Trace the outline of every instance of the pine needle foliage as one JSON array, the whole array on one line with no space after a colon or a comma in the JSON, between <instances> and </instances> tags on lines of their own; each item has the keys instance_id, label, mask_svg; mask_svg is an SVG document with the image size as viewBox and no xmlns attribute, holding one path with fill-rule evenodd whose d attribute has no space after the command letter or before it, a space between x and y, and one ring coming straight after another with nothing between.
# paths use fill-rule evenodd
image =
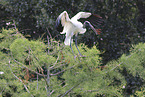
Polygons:
<instances>
[{"instance_id":1,"label":"pine needle foliage","mask_svg":"<svg viewBox=\"0 0 145 97\"><path fill-rule=\"evenodd\" d=\"M143 97L143 92L144 88L143 88L145 84L145 59L144 61L145 57L145 43L140 43L137 45L133 45L132 49L130 49L130 54L127 55L125 54L122 55L121 58L116 61L112 61L107 64L106 66L109 68L113 68L113 69L110 73L108 70L108 74L107 76L109 75L112 80L113 78L113 83L115 83L111 85L114 85L117 81L117 84L120 83L120 85L122 88L122 95L127 96L129 95L136 96L142 97L138 95L142 95ZM104 70L106 70L105 68Z\"/></svg>"},{"instance_id":2,"label":"pine needle foliage","mask_svg":"<svg viewBox=\"0 0 145 97\"><path fill-rule=\"evenodd\" d=\"M143 96L145 92L144 93L145 87L144 89L145 77L145 44L141 43L137 45L134 45L132 49L130 49L130 54L126 55L122 55L118 60L111 61L104 66L101 66L102 57L98 56L102 53L94 46L90 48L83 44L78 45L79 50L83 55L83 57L80 57L79 53L76 48L74 44L71 44L74 52L74 56L69 46L64 46L64 44L54 40L55 39L48 38L46 41L41 39L37 40L27 40L24 36L14 29L7 30L3 29L0 34L0 67L1 65L0 71L4 72L4 74L0 74L0 96L7 97L31 97L29 96L36 97L62 97L66 96L75 97L100 97L104 96L109 97L121 97L130 95L131 96Z\"/></svg>"}]
</instances>

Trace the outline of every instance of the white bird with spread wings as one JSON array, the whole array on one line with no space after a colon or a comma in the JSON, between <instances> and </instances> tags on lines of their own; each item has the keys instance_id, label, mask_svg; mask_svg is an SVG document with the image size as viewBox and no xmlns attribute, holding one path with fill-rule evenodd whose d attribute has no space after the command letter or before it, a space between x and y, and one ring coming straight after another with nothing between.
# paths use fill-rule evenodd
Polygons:
<instances>
[{"instance_id":1,"label":"white bird with spread wings","mask_svg":"<svg viewBox=\"0 0 145 97\"><path fill-rule=\"evenodd\" d=\"M66 37L64 43L66 45L70 45L71 49L73 53L74 54L73 50L72 50L71 43L73 42L72 39L73 35L75 35L75 44L78 51L81 56L82 56L82 55L79 50L77 46L77 37L78 33L80 34L84 34L86 31L86 27L88 26L97 34L99 34L100 30L101 29L96 29L94 28L98 26L96 25L100 25L100 21L99 20L103 17L98 16L100 15L90 13L88 12L80 12L75 15L75 16L70 19L67 12L65 11L61 13L58 17L56 21L56 28L61 34L65 34ZM80 22L81 20L85 23Z\"/></svg>"}]
</instances>

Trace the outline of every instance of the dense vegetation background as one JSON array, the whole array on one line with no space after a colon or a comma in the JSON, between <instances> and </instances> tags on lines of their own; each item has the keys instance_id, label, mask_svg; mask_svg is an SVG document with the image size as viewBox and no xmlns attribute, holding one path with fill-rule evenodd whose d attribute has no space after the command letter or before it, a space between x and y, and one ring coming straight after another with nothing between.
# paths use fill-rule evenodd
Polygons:
<instances>
[{"instance_id":1,"label":"dense vegetation background","mask_svg":"<svg viewBox=\"0 0 145 97\"><path fill-rule=\"evenodd\" d=\"M145 38L145 4L144 0L71 0L8 0L0 0L0 67L1 65L0 71L4 72L4 74L0 74L0 97L14 97L18 96L27 97L31 96L40 97L52 96L53 97L73 96L80 97L92 97L113 96L118 97L125 96L136 96L140 97L145 96L145 42L144 44ZM65 37L57 32L54 26L56 19L60 13L64 11L65 9L71 17L80 11L85 11L99 14L103 18L104 22L99 28L102 28L102 33L97 36L90 29L84 34L79 36L78 41L80 50L83 55L87 55L84 58L78 57L75 60L69 47L64 46L63 42ZM77 56L78 52L73 44L74 51Z\"/></svg>"}]
</instances>

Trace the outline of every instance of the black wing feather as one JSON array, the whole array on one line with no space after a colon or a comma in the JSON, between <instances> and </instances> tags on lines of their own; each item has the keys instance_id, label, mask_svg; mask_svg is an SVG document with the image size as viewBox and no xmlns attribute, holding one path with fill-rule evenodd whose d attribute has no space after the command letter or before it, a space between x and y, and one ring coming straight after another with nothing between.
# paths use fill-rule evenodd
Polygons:
<instances>
[{"instance_id":1,"label":"black wing feather","mask_svg":"<svg viewBox=\"0 0 145 97\"><path fill-rule=\"evenodd\" d=\"M93 26L94 28L98 28L99 27L100 28L101 24L102 26L103 21L102 17L96 14L92 14L91 16L87 18L82 18L78 20L83 23L86 21L89 21Z\"/></svg>"},{"instance_id":2,"label":"black wing feather","mask_svg":"<svg viewBox=\"0 0 145 97\"><path fill-rule=\"evenodd\" d=\"M61 17L58 17L56 21L56 23L55 27L57 31L62 32L63 28L62 24L61 23Z\"/></svg>"}]
</instances>

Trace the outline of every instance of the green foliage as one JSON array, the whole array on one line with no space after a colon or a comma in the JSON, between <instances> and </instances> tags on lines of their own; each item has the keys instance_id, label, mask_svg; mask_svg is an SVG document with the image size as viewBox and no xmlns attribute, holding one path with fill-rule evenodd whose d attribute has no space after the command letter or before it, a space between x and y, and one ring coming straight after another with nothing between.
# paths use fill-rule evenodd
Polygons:
<instances>
[{"instance_id":1,"label":"green foliage","mask_svg":"<svg viewBox=\"0 0 145 97\"><path fill-rule=\"evenodd\" d=\"M5 50L9 50L9 47L14 40L15 38L19 38L23 37L19 32L18 34L16 30L8 30L2 29L2 33L0 33L0 42L1 40L0 46L0 50L7 49Z\"/></svg>"},{"instance_id":2,"label":"green foliage","mask_svg":"<svg viewBox=\"0 0 145 97\"><path fill-rule=\"evenodd\" d=\"M69 78L66 78L67 74L67 72L70 72L73 68L72 72L74 73L78 73L76 71L80 72L81 75L76 76L86 80L90 81L84 78L88 76L89 75L84 74L84 73L94 69L98 66L99 66L101 58L99 56L100 52L96 49L95 45L92 49L87 48L84 44L79 45L79 47L80 51L85 55L89 55L84 58L79 57L77 50L73 44L73 47L74 51L77 56L75 59L69 47L63 47L63 45L53 40L50 40L50 46L48 46L41 41L39 40L31 40L31 41L23 37L18 31L11 29L12 30L7 30L3 29L1 34L0 32L1 40L1 49L0 47L1 52L0 61L1 59L0 66L2 67L0 70L4 72L5 73L0 76L2 78L1 83L4 85L1 85L0 90L2 91L2 95L6 97L9 96L22 96L22 97L34 95L32 96L46 96L50 93L52 92L52 95L56 95L57 96L65 92L63 91L66 91L62 89L64 85L61 85L61 83L66 83L67 85L67 82L62 82L66 79L72 80L73 77ZM48 70L51 73L49 74L50 78L48 82L46 78L47 73L48 74ZM91 72L88 77L91 78L92 74ZM49 93L47 89L47 88L44 87L49 87ZM90 68L88 70L88 68L89 63L90 64ZM89 54L90 52L91 56ZM73 84L73 82L70 83Z\"/></svg>"},{"instance_id":3,"label":"green foliage","mask_svg":"<svg viewBox=\"0 0 145 97\"><path fill-rule=\"evenodd\" d=\"M43 97L50 96L54 97L59 96L81 96L85 97L92 96L90 97L101 96L105 96L110 97L114 96L121 97L130 95L131 96L144 96L145 68L145 43L140 43L137 45L133 45L132 49L130 49L130 54L124 54L117 60L111 61L107 64L105 66L101 66L102 57L98 56L102 53L94 46L90 48L83 44L77 45L84 57L80 57L78 52L74 44L71 44L75 54L75 58L69 46L65 46L62 44L52 39L48 40L50 45L44 43L43 41L37 40L29 40L25 38L17 31L13 29L9 30L3 29L0 34L1 38L0 59L0 67L1 65L0 71L3 71L5 73L0 75L0 83L1 83L0 87L1 95L5 97L16 96L29 97L27 96Z\"/></svg>"},{"instance_id":4,"label":"green foliage","mask_svg":"<svg viewBox=\"0 0 145 97\"><path fill-rule=\"evenodd\" d=\"M46 45L43 43L39 41L30 41L24 38L25 39L19 38L18 39L14 39L16 40L10 45L10 49L12 53L12 55L16 55L14 56L13 57L19 61L24 63L25 60L23 59L31 60L32 57L32 59L34 58L38 58L40 62L42 60L44 63L43 59L46 60L47 55L45 56L44 57L45 53ZM41 54L41 58L40 56ZM43 58L42 56L43 54Z\"/></svg>"},{"instance_id":5,"label":"green foliage","mask_svg":"<svg viewBox=\"0 0 145 97\"><path fill-rule=\"evenodd\" d=\"M112 61L105 66L107 66L112 68L112 66L115 67L113 71L115 71L110 74L110 75L114 75L113 80L119 82L123 82L124 84L123 94L127 96L128 95L134 95L139 96L137 95L142 95L143 92L140 93L140 89L141 89L143 88L140 88L144 86L145 78L145 65L144 67L145 61L145 55L144 57L145 53L145 44L143 43L139 43L139 44L135 46L130 50L130 54L128 55L124 55L126 54L122 55L122 56L119 60L115 61L112 62ZM134 92L137 91L136 93Z\"/></svg>"},{"instance_id":6,"label":"green foliage","mask_svg":"<svg viewBox=\"0 0 145 97\"><path fill-rule=\"evenodd\" d=\"M137 43L140 42L144 42L145 40L144 26L145 20L144 16L145 2L142 0L129 0L131 1L123 0L118 1L116 0L55 0L0 0L0 62L0 71L4 71L4 74L0 74L0 96L7 97L13 96L14 97L18 96L27 97L32 96L39 97L48 96L49 94L53 97L62 96L64 95L69 96L84 96L91 97L96 96L100 97L105 96L109 97L115 96L119 97L124 96L138 96L140 97L145 95L145 90L144 86L145 80L145 59L145 43ZM79 45L80 52L84 55L84 57L80 57L78 52L73 43L73 49L75 53L75 59L69 46L64 46L62 41L64 37L57 32L54 27L56 19L60 13L65 10L68 12L70 17L74 16L77 12L81 11L85 11L89 12L96 13L103 17L104 21L102 26L98 26L98 28L102 29L102 33L98 36L95 36L93 32L89 30L83 35L79 35L78 39L78 43L84 43ZM37 37L42 37L43 41L41 40L29 40L24 37L27 37L33 39L39 38ZM60 41L59 42L52 39L51 36ZM46 40L47 33L50 37L50 40L48 36ZM13 27L16 29L7 29ZM15 28L18 27L19 31ZM131 45L133 47L130 49ZM118 58L118 60L113 60ZM139 45L132 45L137 44Z\"/></svg>"},{"instance_id":7,"label":"green foliage","mask_svg":"<svg viewBox=\"0 0 145 97\"><path fill-rule=\"evenodd\" d=\"M142 0L129 0L131 1L123 0L119 1L111 0L67 0L60 1L56 0L22 0L24 1L16 0L1 0L0 2L1 6L0 7L2 19L0 21L4 22L0 26L4 26L6 28L11 27L11 25L6 25L6 23L11 22L14 20L16 21L16 24L21 32L25 35L32 35L28 38L37 38L43 35L45 31L44 37L46 38L47 34L46 33L47 32L51 33L52 37L54 37L58 40L62 41L64 37L60 36L58 31L57 33L54 26L55 24L56 19L60 13L64 11L65 10L68 12L70 17L74 16L77 12L84 11L95 13L96 13L103 17L104 21L103 25L102 26L98 25L98 29L102 29L102 34L96 37L94 33L92 31L88 30L85 34L80 36L78 39L78 43L84 43L90 47L91 47L96 43L100 51L104 51L106 52L102 54L103 58L103 63L105 64L110 60L119 58L124 52L126 53L128 52L130 48L132 43L136 44L141 41L145 41L144 34L144 16L145 2Z\"/></svg>"},{"instance_id":8,"label":"green foliage","mask_svg":"<svg viewBox=\"0 0 145 97\"><path fill-rule=\"evenodd\" d=\"M136 91L136 95L139 97L143 97L145 94L145 88L143 87L138 91Z\"/></svg>"}]
</instances>

